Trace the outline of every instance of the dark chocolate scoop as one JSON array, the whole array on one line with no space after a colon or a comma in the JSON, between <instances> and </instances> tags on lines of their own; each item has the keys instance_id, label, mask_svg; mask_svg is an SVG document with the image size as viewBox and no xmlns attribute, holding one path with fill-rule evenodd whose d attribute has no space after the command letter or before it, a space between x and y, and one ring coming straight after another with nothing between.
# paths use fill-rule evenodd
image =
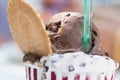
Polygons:
<instances>
[{"instance_id":1,"label":"dark chocolate scoop","mask_svg":"<svg viewBox=\"0 0 120 80\"><path fill-rule=\"evenodd\" d=\"M78 51L80 50L80 46L82 45L83 27L83 15L79 13L69 12L63 12L65 13L60 13L52 17L49 22L46 28L49 33L49 36L52 44L52 48L54 53L61 53L70 52L74 51L72 52ZM92 37L92 46L91 50L87 53L90 54L94 54L101 55L105 54L105 51L102 49L101 42L98 30L97 29L97 28L93 22ZM68 15L69 13L69 17Z\"/></svg>"}]
</instances>

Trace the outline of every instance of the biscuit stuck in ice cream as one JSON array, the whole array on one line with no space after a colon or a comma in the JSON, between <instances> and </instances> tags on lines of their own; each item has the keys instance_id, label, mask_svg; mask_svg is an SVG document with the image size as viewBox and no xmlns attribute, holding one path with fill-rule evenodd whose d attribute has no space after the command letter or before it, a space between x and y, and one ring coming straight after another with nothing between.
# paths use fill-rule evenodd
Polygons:
<instances>
[{"instance_id":1,"label":"biscuit stuck in ice cream","mask_svg":"<svg viewBox=\"0 0 120 80\"><path fill-rule=\"evenodd\" d=\"M30 5L24 2L24 0L10 0L8 6L8 19L10 27L11 32L15 40L21 49L25 54L30 53L34 54L40 57L43 56L47 55L52 53L52 51L50 47L50 42L47 32L46 33L45 28L41 18L40 17Z\"/></svg>"}]
</instances>

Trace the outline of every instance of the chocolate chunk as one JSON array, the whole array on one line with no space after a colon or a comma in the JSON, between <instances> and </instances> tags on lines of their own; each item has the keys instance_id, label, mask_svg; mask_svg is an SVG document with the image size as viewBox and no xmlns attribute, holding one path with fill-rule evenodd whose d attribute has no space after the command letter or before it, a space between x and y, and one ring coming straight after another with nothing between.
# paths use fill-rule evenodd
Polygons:
<instances>
[{"instance_id":1,"label":"chocolate chunk","mask_svg":"<svg viewBox=\"0 0 120 80\"><path fill-rule=\"evenodd\" d=\"M54 24L58 26L58 28L60 28L61 22L62 21L59 21Z\"/></svg>"},{"instance_id":2,"label":"chocolate chunk","mask_svg":"<svg viewBox=\"0 0 120 80\"><path fill-rule=\"evenodd\" d=\"M105 59L109 60L110 59L106 57Z\"/></svg>"},{"instance_id":3,"label":"chocolate chunk","mask_svg":"<svg viewBox=\"0 0 120 80\"><path fill-rule=\"evenodd\" d=\"M86 63L82 63L81 62L80 67L85 67L86 65Z\"/></svg>"},{"instance_id":4,"label":"chocolate chunk","mask_svg":"<svg viewBox=\"0 0 120 80\"><path fill-rule=\"evenodd\" d=\"M65 56L60 54L59 57L62 58Z\"/></svg>"},{"instance_id":5,"label":"chocolate chunk","mask_svg":"<svg viewBox=\"0 0 120 80\"><path fill-rule=\"evenodd\" d=\"M47 77L45 73L43 73L44 79L47 79Z\"/></svg>"},{"instance_id":6,"label":"chocolate chunk","mask_svg":"<svg viewBox=\"0 0 120 80\"><path fill-rule=\"evenodd\" d=\"M69 65L68 68L69 72L70 72L74 71L74 66L73 65Z\"/></svg>"},{"instance_id":7,"label":"chocolate chunk","mask_svg":"<svg viewBox=\"0 0 120 80\"><path fill-rule=\"evenodd\" d=\"M38 55L33 54L30 52L26 54L25 55L23 58L23 62L30 61L32 63L33 63L41 58L37 56Z\"/></svg>"},{"instance_id":8,"label":"chocolate chunk","mask_svg":"<svg viewBox=\"0 0 120 80\"><path fill-rule=\"evenodd\" d=\"M45 72L48 72L49 68L50 67L45 66L44 69L45 67Z\"/></svg>"},{"instance_id":9,"label":"chocolate chunk","mask_svg":"<svg viewBox=\"0 0 120 80\"><path fill-rule=\"evenodd\" d=\"M53 23L49 24L47 27L46 25L46 30L52 31L53 32L57 32L58 30L58 26Z\"/></svg>"},{"instance_id":10,"label":"chocolate chunk","mask_svg":"<svg viewBox=\"0 0 120 80\"><path fill-rule=\"evenodd\" d=\"M58 61L56 60L51 60L52 63L56 63Z\"/></svg>"},{"instance_id":11,"label":"chocolate chunk","mask_svg":"<svg viewBox=\"0 0 120 80\"><path fill-rule=\"evenodd\" d=\"M109 57L109 55L106 51L105 55Z\"/></svg>"},{"instance_id":12,"label":"chocolate chunk","mask_svg":"<svg viewBox=\"0 0 120 80\"><path fill-rule=\"evenodd\" d=\"M70 15L70 13L69 13L65 16L69 17Z\"/></svg>"},{"instance_id":13,"label":"chocolate chunk","mask_svg":"<svg viewBox=\"0 0 120 80\"><path fill-rule=\"evenodd\" d=\"M61 21L57 21L59 22L51 23L50 24L46 26L46 30L51 31L56 33L56 31L57 33L59 29L61 24Z\"/></svg>"},{"instance_id":14,"label":"chocolate chunk","mask_svg":"<svg viewBox=\"0 0 120 80\"><path fill-rule=\"evenodd\" d=\"M46 65L47 60L44 60L43 62L43 66L47 66Z\"/></svg>"},{"instance_id":15,"label":"chocolate chunk","mask_svg":"<svg viewBox=\"0 0 120 80\"><path fill-rule=\"evenodd\" d=\"M97 36L97 32L93 30L92 31L95 36Z\"/></svg>"}]
</instances>

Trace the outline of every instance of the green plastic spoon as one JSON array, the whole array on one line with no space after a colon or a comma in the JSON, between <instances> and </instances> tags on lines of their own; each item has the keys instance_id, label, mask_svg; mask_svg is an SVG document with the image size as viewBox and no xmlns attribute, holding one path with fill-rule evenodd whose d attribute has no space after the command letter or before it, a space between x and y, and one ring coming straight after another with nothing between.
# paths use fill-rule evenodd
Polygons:
<instances>
[{"instance_id":1,"label":"green plastic spoon","mask_svg":"<svg viewBox=\"0 0 120 80\"><path fill-rule=\"evenodd\" d=\"M85 52L87 52L91 49L92 45L92 0L84 0L84 23L83 28L84 26L83 30L84 28L83 33L83 37L82 41L83 43L82 50Z\"/></svg>"}]
</instances>

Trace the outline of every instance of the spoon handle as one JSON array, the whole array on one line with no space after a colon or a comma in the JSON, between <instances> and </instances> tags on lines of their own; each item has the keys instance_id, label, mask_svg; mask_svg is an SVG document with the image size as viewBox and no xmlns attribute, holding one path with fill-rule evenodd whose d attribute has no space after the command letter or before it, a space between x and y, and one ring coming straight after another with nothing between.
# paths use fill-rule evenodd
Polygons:
<instances>
[{"instance_id":1,"label":"spoon handle","mask_svg":"<svg viewBox=\"0 0 120 80\"><path fill-rule=\"evenodd\" d=\"M92 0L84 0L84 26L83 30L84 28L83 33L83 41L84 51L87 52L91 49L92 45Z\"/></svg>"}]
</instances>

